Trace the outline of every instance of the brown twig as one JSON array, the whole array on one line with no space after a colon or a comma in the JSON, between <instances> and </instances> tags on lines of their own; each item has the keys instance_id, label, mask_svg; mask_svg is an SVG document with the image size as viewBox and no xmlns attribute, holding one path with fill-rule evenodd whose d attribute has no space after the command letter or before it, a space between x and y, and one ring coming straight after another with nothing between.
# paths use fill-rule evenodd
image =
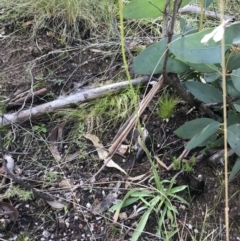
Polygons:
<instances>
[{"instance_id":1,"label":"brown twig","mask_svg":"<svg viewBox=\"0 0 240 241\"><path fill-rule=\"evenodd\" d=\"M24 101L26 102L30 100L35 97L44 95L49 92L49 89L45 88L38 90L31 94L27 94L27 96L22 97L17 96L13 99L7 104L7 108L10 108L18 106L24 102ZM22 94L20 95L22 96Z\"/></svg>"},{"instance_id":2,"label":"brown twig","mask_svg":"<svg viewBox=\"0 0 240 241\"><path fill-rule=\"evenodd\" d=\"M137 120L137 118L139 118L149 103L156 94L159 91L163 84L163 77L161 76L158 82L155 84L147 95L141 102L138 109L137 113L134 113L128 121L128 123L122 133L117 137L108 150L108 155L106 159L104 164L102 166L94 175L91 179L91 182L95 182L95 180L96 176L100 173L111 159L113 155L114 155L124 139L125 139L131 130L135 125Z\"/></svg>"}]
</instances>

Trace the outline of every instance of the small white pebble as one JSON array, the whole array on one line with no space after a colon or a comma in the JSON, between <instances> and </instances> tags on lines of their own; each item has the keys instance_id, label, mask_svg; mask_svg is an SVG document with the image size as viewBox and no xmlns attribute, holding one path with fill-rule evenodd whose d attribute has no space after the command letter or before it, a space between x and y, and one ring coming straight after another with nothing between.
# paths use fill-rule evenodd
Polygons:
<instances>
[{"instance_id":1,"label":"small white pebble","mask_svg":"<svg viewBox=\"0 0 240 241\"><path fill-rule=\"evenodd\" d=\"M44 230L42 234L43 236L47 238L48 237L51 235L47 230Z\"/></svg>"},{"instance_id":2,"label":"small white pebble","mask_svg":"<svg viewBox=\"0 0 240 241\"><path fill-rule=\"evenodd\" d=\"M186 206L181 204L179 207L181 210L186 210Z\"/></svg>"},{"instance_id":3,"label":"small white pebble","mask_svg":"<svg viewBox=\"0 0 240 241\"><path fill-rule=\"evenodd\" d=\"M90 203L87 203L86 206L89 210L92 206Z\"/></svg>"},{"instance_id":4,"label":"small white pebble","mask_svg":"<svg viewBox=\"0 0 240 241\"><path fill-rule=\"evenodd\" d=\"M191 224L187 224L187 227L191 230L192 229L192 225Z\"/></svg>"},{"instance_id":5,"label":"small white pebble","mask_svg":"<svg viewBox=\"0 0 240 241\"><path fill-rule=\"evenodd\" d=\"M31 206L28 204L26 204L25 207L28 208Z\"/></svg>"},{"instance_id":6,"label":"small white pebble","mask_svg":"<svg viewBox=\"0 0 240 241\"><path fill-rule=\"evenodd\" d=\"M119 215L119 219L122 220L126 220L128 217L126 212L121 213Z\"/></svg>"},{"instance_id":7,"label":"small white pebble","mask_svg":"<svg viewBox=\"0 0 240 241\"><path fill-rule=\"evenodd\" d=\"M74 220L78 220L78 216L74 216Z\"/></svg>"},{"instance_id":8,"label":"small white pebble","mask_svg":"<svg viewBox=\"0 0 240 241\"><path fill-rule=\"evenodd\" d=\"M65 224L67 228L69 227L70 223L66 221L65 220Z\"/></svg>"}]
</instances>

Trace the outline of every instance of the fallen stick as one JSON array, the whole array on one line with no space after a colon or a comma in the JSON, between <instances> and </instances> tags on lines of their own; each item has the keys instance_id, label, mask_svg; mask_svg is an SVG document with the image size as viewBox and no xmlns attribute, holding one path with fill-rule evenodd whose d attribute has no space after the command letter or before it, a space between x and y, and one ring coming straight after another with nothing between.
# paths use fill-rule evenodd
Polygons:
<instances>
[{"instance_id":1,"label":"fallen stick","mask_svg":"<svg viewBox=\"0 0 240 241\"><path fill-rule=\"evenodd\" d=\"M48 114L61 108L68 107L72 104L77 104L82 103L98 98L104 97L110 94L116 93L126 88L130 85L130 81L124 81L122 82L116 83L86 90L56 100L40 105L22 111L9 114L4 114L0 120L0 126L6 125L14 123L20 123L25 121L29 119L33 119L41 116L44 114ZM149 76L145 76L131 80L131 85L135 86L139 84L147 84L149 80Z\"/></svg>"},{"instance_id":2,"label":"fallen stick","mask_svg":"<svg viewBox=\"0 0 240 241\"><path fill-rule=\"evenodd\" d=\"M186 6L180 9L179 8L179 13L183 14L181 15L188 14L200 14L201 12L201 8L197 6L191 5L186 5ZM213 19L217 19L219 20L221 19L221 15L213 11L208 10L204 10L204 14L205 16ZM226 20L233 17L225 15L224 15L224 20Z\"/></svg>"},{"instance_id":3,"label":"fallen stick","mask_svg":"<svg viewBox=\"0 0 240 241\"><path fill-rule=\"evenodd\" d=\"M101 172L111 159L113 155L114 155L124 139L126 138L129 133L136 124L137 120L141 115L146 108L147 106L156 94L161 88L163 84L164 80L162 75L161 75L158 81L152 88L142 101L140 102L139 107L136 114L136 112L135 111L132 115L127 121L127 124L123 126L125 127L123 128L121 133L118 133L116 138L114 138L114 141L108 150L108 155L104 163L99 170L95 173L91 179L91 183L94 183L96 180L96 176Z\"/></svg>"},{"instance_id":4,"label":"fallen stick","mask_svg":"<svg viewBox=\"0 0 240 241\"><path fill-rule=\"evenodd\" d=\"M37 97L47 94L49 91L49 89L45 88L38 90L33 93L31 93L31 94L27 92L26 94L25 92L26 95L20 98L15 97L12 101L7 104L7 107L8 109L14 107L21 105L21 104L30 100L36 97Z\"/></svg>"}]
</instances>

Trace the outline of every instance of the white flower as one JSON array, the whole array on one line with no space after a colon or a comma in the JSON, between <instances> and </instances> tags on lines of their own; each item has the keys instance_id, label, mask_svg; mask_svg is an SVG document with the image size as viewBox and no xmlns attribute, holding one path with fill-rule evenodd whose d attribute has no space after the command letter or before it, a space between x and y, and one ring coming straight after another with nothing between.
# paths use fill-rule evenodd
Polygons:
<instances>
[{"instance_id":1,"label":"white flower","mask_svg":"<svg viewBox=\"0 0 240 241\"><path fill-rule=\"evenodd\" d=\"M202 38L201 43L207 44L207 43L212 37L215 42L218 42L223 38L226 26L231 20L232 22L232 18L227 19L226 21L224 20L222 24L215 28L211 33L207 34Z\"/></svg>"}]
</instances>

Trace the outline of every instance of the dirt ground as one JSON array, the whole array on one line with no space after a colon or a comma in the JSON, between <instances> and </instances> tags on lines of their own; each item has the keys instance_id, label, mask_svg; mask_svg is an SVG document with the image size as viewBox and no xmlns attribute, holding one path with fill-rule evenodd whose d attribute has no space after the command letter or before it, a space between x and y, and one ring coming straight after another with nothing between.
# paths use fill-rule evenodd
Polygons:
<instances>
[{"instance_id":1,"label":"dirt ground","mask_svg":"<svg viewBox=\"0 0 240 241\"><path fill-rule=\"evenodd\" d=\"M9 215L0 216L0 240L67 240L129 240L141 214L131 215L136 207L132 206L123 209L123 217L117 223L113 223L113 213L107 210L100 213L95 212L98 205L120 183L117 199L122 199L127 191L127 187L142 185L147 186L152 184L149 178L152 172L150 164L146 156L136 161L134 153L126 154L124 158L115 154L114 159L122 168L128 171L128 176L116 169L107 167L98 175L95 183L89 183L90 179L102 165L93 143L80 135L78 142L72 137L76 129L76 123L60 116L53 115L43 117L1 129L4 150L13 157L15 164L14 172L16 176L33 187L37 190L55 197L55 202L51 205L43 198L31 193L31 198L25 201L20 199L18 195L11 196L2 200L16 208L19 214L15 222ZM106 84L108 80L121 78L123 71L121 57L119 53L119 43L115 42L111 43L86 44L80 41L70 46L61 46L55 38L44 33L35 39L31 38L23 33L10 33L0 40L0 77L1 101L6 104L8 99L12 99L19 93L37 86L38 89L47 88L47 92L31 101L18 105L8 106L6 113L18 111L23 105L24 109L68 95L74 92L76 88L84 89L101 84ZM224 172L222 163L211 163L206 155L194 165L192 172L179 174L176 179L176 185L188 185L189 189L182 191L181 196L189 202L189 206L176 202L172 204L178 209L177 224L180 232L169 240L211 240L224 241ZM154 100L144 113L146 126L151 140L149 148L153 156L158 156L160 160L168 166L183 152L185 143L172 132L185 122L203 116L197 109L187 114L191 107L184 103L179 103L173 116L166 122L159 117L154 106L158 100L157 95ZM230 193L230 232L231 240L240 240L239 211L239 177L229 183ZM104 146L108 147L119 128L123 123L118 123L113 127L95 129L91 131L101 139ZM1 172L1 195L5 195L15 187L26 192L31 191L9 176L4 180L6 173ZM161 240L156 234L157 227L155 214L149 217L145 231L141 235L139 240ZM162 166L156 163L160 178L169 180L181 170L167 170ZM51 145L55 147L61 158L58 162L54 157ZM200 156L200 148L189 154L187 158ZM145 173L144 180L137 179L129 181L128 177L139 177ZM52 207L61 203L68 204L63 208L59 209ZM230 161L229 168L233 165Z\"/></svg>"}]
</instances>

